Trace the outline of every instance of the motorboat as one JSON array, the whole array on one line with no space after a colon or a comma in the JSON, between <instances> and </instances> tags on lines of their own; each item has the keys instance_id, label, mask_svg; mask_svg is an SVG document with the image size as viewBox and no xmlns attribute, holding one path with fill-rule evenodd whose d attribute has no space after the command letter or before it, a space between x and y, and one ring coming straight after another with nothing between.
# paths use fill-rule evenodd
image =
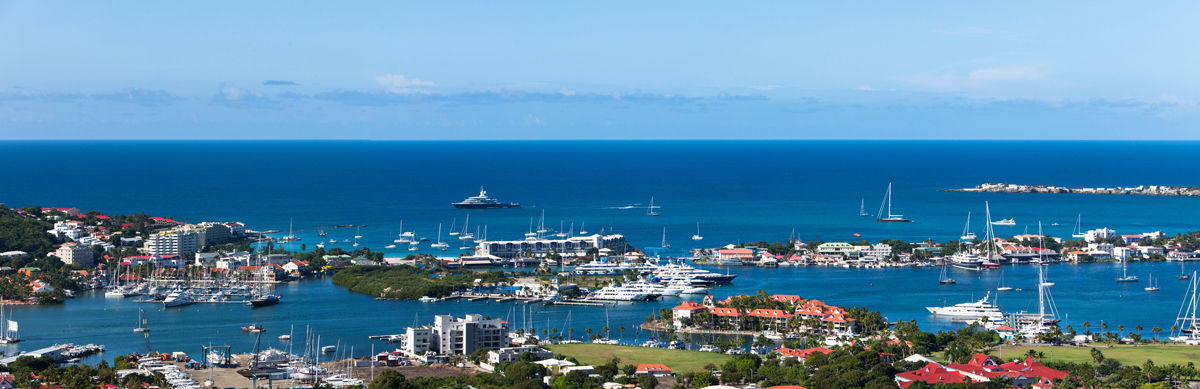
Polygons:
<instances>
[{"instance_id":1,"label":"motorboat","mask_svg":"<svg viewBox=\"0 0 1200 389\"><path fill-rule=\"evenodd\" d=\"M494 209L517 208L521 208L520 204L516 203L501 203L496 199L488 197L482 187L481 187L479 195L470 197L460 202L451 204L457 209Z\"/></svg>"},{"instance_id":2,"label":"motorboat","mask_svg":"<svg viewBox=\"0 0 1200 389\"><path fill-rule=\"evenodd\" d=\"M169 293L163 301L163 307L172 307L189 305L195 302L188 294L187 292L180 290Z\"/></svg>"},{"instance_id":3,"label":"motorboat","mask_svg":"<svg viewBox=\"0 0 1200 389\"><path fill-rule=\"evenodd\" d=\"M601 301L649 301L657 299L659 295L634 287L611 285L592 292L587 296L586 300Z\"/></svg>"},{"instance_id":4,"label":"motorboat","mask_svg":"<svg viewBox=\"0 0 1200 389\"><path fill-rule=\"evenodd\" d=\"M250 306L259 307L277 304L283 296L279 295L275 295L269 294L256 297L246 302L246 305Z\"/></svg>"},{"instance_id":5,"label":"motorboat","mask_svg":"<svg viewBox=\"0 0 1200 389\"><path fill-rule=\"evenodd\" d=\"M952 306L944 307L926 307L933 314L939 316L945 316L967 318L978 318L987 317L993 320L998 320L1004 317L1004 314L1000 311L1000 307L989 302L990 296L990 292L982 299L977 301L957 304Z\"/></svg>"},{"instance_id":6,"label":"motorboat","mask_svg":"<svg viewBox=\"0 0 1200 389\"><path fill-rule=\"evenodd\" d=\"M996 221L992 221L991 223L992 225L1005 226L1015 226L1016 224L1015 220L1011 218L1009 219L1004 219Z\"/></svg>"},{"instance_id":7,"label":"motorboat","mask_svg":"<svg viewBox=\"0 0 1200 389\"><path fill-rule=\"evenodd\" d=\"M439 300L436 298L431 297L427 296L423 296L417 300L420 302L426 303L435 302Z\"/></svg>"},{"instance_id":8,"label":"motorboat","mask_svg":"<svg viewBox=\"0 0 1200 389\"><path fill-rule=\"evenodd\" d=\"M245 332L265 332L265 329L261 326L257 324L252 324L252 325L244 327L242 327L242 331Z\"/></svg>"},{"instance_id":9,"label":"motorboat","mask_svg":"<svg viewBox=\"0 0 1200 389\"><path fill-rule=\"evenodd\" d=\"M985 261L978 256L964 252L956 252L947 259L950 266L961 269L968 270L979 270Z\"/></svg>"}]
</instances>

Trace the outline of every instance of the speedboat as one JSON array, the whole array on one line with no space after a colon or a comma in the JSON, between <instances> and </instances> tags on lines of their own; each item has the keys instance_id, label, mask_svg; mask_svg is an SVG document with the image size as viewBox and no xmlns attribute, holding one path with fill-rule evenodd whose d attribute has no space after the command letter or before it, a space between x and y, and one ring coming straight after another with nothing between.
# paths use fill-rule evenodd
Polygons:
<instances>
[{"instance_id":1,"label":"speedboat","mask_svg":"<svg viewBox=\"0 0 1200 389\"><path fill-rule=\"evenodd\" d=\"M164 307L172 307L189 305L195 302L186 292L179 290L171 293L167 295L163 302Z\"/></svg>"},{"instance_id":2,"label":"speedboat","mask_svg":"<svg viewBox=\"0 0 1200 389\"><path fill-rule=\"evenodd\" d=\"M1015 226L1016 224L1015 220L1011 218L1009 219L1004 219L996 221L992 221L991 223L992 225L1005 226Z\"/></svg>"},{"instance_id":3,"label":"speedboat","mask_svg":"<svg viewBox=\"0 0 1200 389\"><path fill-rule=\"evenodd\" d=\"M261 326L257 324L253 324L251 325L246 327L242 327L242 331L245 332L265 332L265 329Z\"/></svg>"},{"instance_id":4,"label":"speedboat","mask_svg":"<svg viewBox=\"0 0 1200 389\"><path fill-rule=\"evenodd\" d=\"M431 302L435 302L439 300L436 298L431 297L427 296L423 296L417 300L420 302L427 303Z\"/></svg>"}]
</instances>

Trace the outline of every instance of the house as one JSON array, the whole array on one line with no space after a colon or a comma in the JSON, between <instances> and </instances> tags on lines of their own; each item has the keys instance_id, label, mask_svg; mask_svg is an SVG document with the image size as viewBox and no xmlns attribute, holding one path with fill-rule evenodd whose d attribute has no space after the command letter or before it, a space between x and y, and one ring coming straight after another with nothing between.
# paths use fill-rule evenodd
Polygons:
<instances>
[{"instance_id":1,"label":"house","mask_svg":"<svg viewBox=\"0 0 1200 389\"><path fill-rule=\"evenodd\" d=\"M573 367L577 364L565 360L551 359L540 360L532 363L541 365L547 368L551 375L563 373L562 369L569 367Z\"/></svg>"},{"instance_id":2,"label":"house","mask_svg":"<svg viewBox=\"0 0 1200 389\"><path fill-rule=\"evenodd\" d=\"M292 261L282 266L283 270L288 274L297 275L301 273L307 269L308 262L296 261Z\"/></svg>"},{"instance_id":3,"label":"house","mask_svg":"<svg viewBox=\"0 0 1200 389\"><path fill-rule=\"evenodd\" d=\"M41 268L33 267L25 267L18 270L18 273L23 275L27 277L31 277L42 272Z\"/></svg>"},{"instance_id":4,"label":"house","mask_svg":"<svg viewBox=\"0 0 1200 389\"><path fill-rule=\"evenodd\" d=\"M825 347L819 347L807 349L791 349L786 347L782 347L773 351L780 353L782 358L795 358L801 362L805 362L807 358L816 353L827 354L832 353L832 350Z\"/></svg>"},{"instance_id":5,"label":"house","mask_svg":"<svg viewBox=\"0 0 1200 389\"><path fill-rule=\"evenodd\" d=\"M693 314L702 312L708 308L692 301L687 301L673 308L672 309L674 326L678 329L683 327L681 319L685 318L691 318Z\"/></svg>"},{"instance_id":6,"label":"house","mask_svg":"<svg viewBox=\"0 0 1200 389\"><path fill-rule=\"evenodd\" d=\"M504 363L519 361L521 356L525 353L529 353L535 356L537 360L543 360L553 357L553 353L538 346L524 346L520 347L507 347L489 351L487 355L488 364L496 365Z\"/></svg>"},{"instance_id":7,"label":"house","mask_svg":"<svg viewBox=\"0 0 1200 389\"><path fill-rule=\"evenodd\" d=\"M908 388L914 381L922 381L929 384L935 384L966 383L979 382L953 369L949 369L937 363L929 362L925 367L916 370L895 374L895 381L900 388Z\"/></svg>"},{"instance_id":8,"label":"house","mask_svg":"<svg viewBox=\"0 0 1200 389\"><path fill-rule=\"evenodd\" d=\"M1052 380L1061 378L1066 376L1069 372L1052 369L1040 364L1035 358L1027 358L1023 361L1016 361L1000 365L1000 367L1006 370L1021 372L1041 378Z\"/></svg>"},{"instance_id":9,"label":"house","mask_svg":"<svg viewBox=\"0 0 1200 389\"><path fill-rule=\"evenodd\" d=\"M636 366L635 376L646 375L657 377L671 376L672 372L670 368L663 364L640 364Z\"/></svg>"},{"instance_id":10,"label":"house","mask_svg":"<svg viewBox=\"0 0 1200 389\"><path fill-rule=\"evenodd\" d=\"M747 313L748 316L760 318L761 321L768 324L772 323L776 325L785 325L789 319L795 316L795 314L789 313L783 310L773 309L756 309Z\"/></svg>"},{"instance_id":11,"label":"house","mask_svg":"<svg viewBox=\"0 0 1200 389\"><path fill-rule=\"evenodd\" d=\"M749 249L723 249L718 251L718 260L725 261L733 259L737 259L741 261L750 261L754 259L753 251Z\"/></svg>"},{"instance_id":12,"label":"house","mask_svg":"<svg viewBox=\"0 0 1200 389\"><path fill-rule=\"evenodd\" d=\"M54 291L55 289L51 286L43 281L39 280L35 280L29 283L32 293L49 293Z\"/></svg>"}]
</instances>

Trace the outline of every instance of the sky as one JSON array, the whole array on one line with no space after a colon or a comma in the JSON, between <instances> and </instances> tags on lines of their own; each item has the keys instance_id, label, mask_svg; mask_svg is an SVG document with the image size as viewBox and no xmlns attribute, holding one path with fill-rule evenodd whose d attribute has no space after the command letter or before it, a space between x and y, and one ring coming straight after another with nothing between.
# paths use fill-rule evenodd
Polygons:
<instances>
[{"instance_id":1,"label":"sky","mask_svg":"<svg viewBox=\"0 0 1200 389\"><path fill-rule=\"evenodd\" d=\"M779 2L630 1L582 2L297 2L77 2L0 0L0 139L372 139L376 140L583 139L1005 139L1200 140L1200 22L1200 2L1176 1L1146 2L1069 1Z\"/></svg>"}]
</instances>

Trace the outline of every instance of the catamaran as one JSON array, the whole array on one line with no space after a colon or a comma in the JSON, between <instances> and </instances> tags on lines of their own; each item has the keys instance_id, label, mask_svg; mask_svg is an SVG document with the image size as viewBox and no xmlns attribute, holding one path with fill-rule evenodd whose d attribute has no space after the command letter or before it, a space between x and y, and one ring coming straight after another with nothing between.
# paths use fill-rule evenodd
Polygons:
<instances>
[{"instance_id":1,"label":"catamaran","mask_svg":"<svg viewBox=\"0 0 1200 389\"><path fill-rule=\"evenodd\" d=\"M889 183L887 191L883 202L876 216L878 222L911 222L911 220L904 218L903 215L896 215L891 213L892 187L892 183ZM884 211L886 206L886 218Z\"/></svg>"},{"instance_id":2,"label":"catamaran","mask_svg":"<svg viewBox=\"0 0 1200 389\"><path fill-rule=\"evenodd\" d=\"M442 225L443 224L439 223L438 232L438 242L431 245L432 248L436 248L445 251L449 247L448 243L445 243L441 241L440 236Z\"/></svg>"},{"instance_id":3,"label":"catamaran","mask_svg":"<svg viewBox=\"0 0 1200 389\"><path fill-rule=\"evenodd\" d=\"M144 309L139 309L139 318L135 325L138 327L133 328L133 332L146 332L151 331L147 323L147 320L144 315Z\"/></svg>"},{"instance_id":4,"label":"catamaran","mask_svg":"<svg viewBox=\"0 0 1200 389\"><path fill-rule=\"evenodd\" d=\"M3 315L3 304L0 304L0 322L3 322L4 327L0 333L0 344L10 344L17 343L22 341L18 334L18 322L11 319L11 311L9 316L6 321Z\"/></svg>"},{"instance_id":5,"label":"catamaran","mask_svg":"<svg viewBox=\"0 0 1200 389\"><path fill-rule=\"evenodd\" d=\"M970 213L969 211L967 221L963 233L960 237L961 241L965 242L968 241L973 241L978 237L972 232L970 232Z\"/></svg>"},{"instance_id":6,"label":"catamaran","mask_svg":"<svg viewBox=\"0 0 1200 389\"><path fill-rule=\"evenodd\" d=\"M699 224L697 221L697 234L693 235L692 240L697 240L695 241L703 240L703 237L700 235Z\"/></svg>"},{"instance_id":7,"label":"catamaran","mask_svg":"<svg viewBox=\"0 0 1200 389\"><path fill-rule=\"evenodd\" d=\"M1176 320L1172 328L1174 336L1168 338L1173 341L1182 342L1191 345L1196 345L1200 344L1200 322L1197 317L1197 310L1200 303L1198 300L1197 293L1200 288L1200 282L1195 271L1191 276L1189 288ZM1187 294L1190 294L1190 299L1187 298Z\"/></svg>"}]
</instances>

